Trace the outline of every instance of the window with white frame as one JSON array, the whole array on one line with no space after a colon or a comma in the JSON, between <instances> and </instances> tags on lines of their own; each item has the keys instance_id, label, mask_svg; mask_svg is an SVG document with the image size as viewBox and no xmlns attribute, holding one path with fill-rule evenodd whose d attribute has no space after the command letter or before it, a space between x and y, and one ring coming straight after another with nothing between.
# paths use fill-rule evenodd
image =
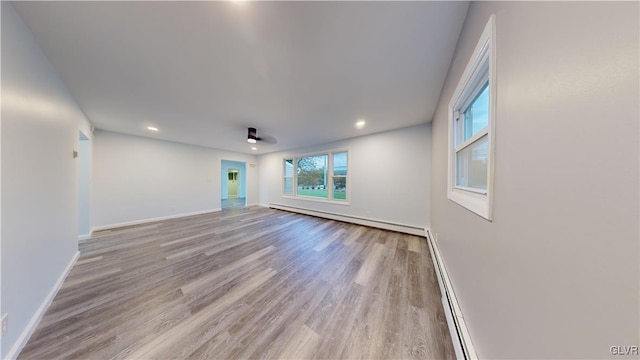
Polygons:
<instances>
[{"instance_id":1,"label":"window with white frame","mask_svg":"<svg viewBox=\"0 0 640 360\"><path fill-rule=\"evenodd\" d=\"M470 60L460 80L449 105L449 155L448 198L488 220L492 219L491 202L492 204L493 150L495 121L496 82L495 63L495 15L491 15Z\"/></svg>"},{"instance_id":2,"label":"window with white frame","mask_svg":"<svg viewBox=\"0 0 640 360\"><path fill-rule=\"evenodd\" d=\"M294 161L292 157L288 159L284 159L283 174L283 193L286 195L293 195L293 183L294 165Z\"/></svg>"},{"instance_id":3,"label":"window with white frame","mask_svg":"<svg viewBox=\"0 0 640 360\"><path fill-rule=\"evenodd\" d=\"M283 195L296 197L302 199L327 201L347 204L348 198L348 153L345 149L285 158L283 162Z\"/></svg>"},{"instance_id":4,"label":"window with white frame","mask_svg":"<svg viewBox=\"0 0 640 360\"><path fill-rule=\"evenodd\" d=\"M337 152L332 153L333 158L332 165L332 191L333 189L332 198L334 200L346 200L347 174L347 151Z\"/></svg>"}]
</instances>

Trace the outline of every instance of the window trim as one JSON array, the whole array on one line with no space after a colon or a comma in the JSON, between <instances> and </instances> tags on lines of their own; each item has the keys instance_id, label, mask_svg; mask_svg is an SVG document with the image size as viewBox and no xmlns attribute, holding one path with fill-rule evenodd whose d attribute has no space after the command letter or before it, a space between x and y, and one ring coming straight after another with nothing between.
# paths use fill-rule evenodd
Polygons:
<instances>
[{"instance_id":1,"label":"window trim","mask_svg":"<svg viewBox=\"0 0 640 360\"><path fill-rule=\"evenodd\" d=\"M342 205L350 205L350 177L351 161L350 150L347 148L338 148L329 150L298 154L294 155L284 156L282 162L282 167L284 164L285 160L293 159L294 169L292 178L293 194L289 195L284 193L285 179L283 167L282 185L282 197L285 198ZM316 156L321 156L325 154L328 158L327 165L328 169L327 174L327 198L314 197L297 194L297 162L300 158ZM347 153L347 175L334 175L333 162L333 153ZM346 193L345 200L337 200L333 199L333 177L344 177L346 180Z\"/></svg>"},{"instance_id":2,"label":"window trim","mask_svg":"<svg viewBox=\"0 0 640 360\"><path fill-rule=\"evenodd\" d=\"M483 31L453 94L448 107L448 168L447 197L458 204L484 218L492 222L493 217L493 189L495 154L496 93L496 66L495 15L492 13ZM488 146L487 167L487 189L471 188L457 185L457 153L482 138L487 135ZM488 125L483 128L466 140L462 141L458 136L461 125L456 120L460 112L467 108L472 102L488 80L489 86L489 104Z\"/></svg>"}]
</instances>

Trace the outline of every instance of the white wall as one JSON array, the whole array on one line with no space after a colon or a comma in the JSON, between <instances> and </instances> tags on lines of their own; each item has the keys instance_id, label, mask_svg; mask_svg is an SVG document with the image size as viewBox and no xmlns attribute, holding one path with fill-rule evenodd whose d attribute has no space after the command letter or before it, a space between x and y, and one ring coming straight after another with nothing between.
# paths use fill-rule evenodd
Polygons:
<instances>
[{"instance_id":1,"label":"white wall","mask_svg":"<svg viewBox=\"0 0 640 360\"><path fill-rule=\"evenodd\" d=\"M228 199L228 169L238 169L238 178L239 182L238 187L238 198L246 197L246 164L242 162L222 160L221 164L222 168L221 173L221 199Z\"/></svg>"},{"instance_id":2,"label":"white wall","mask_svg":"<svg viewBox=\"0 0 640 360\"><path fill-rule=\"evenodd\" d=\"M256 156L226 152L208 148L104 131L96 131L94 138L93 181L93 227L102 227L144 220L199 212L219 210L221 202L221 159L240 161L256 164ZM249 166L247 170L247 204L256 204L258 197L257 187L258 176L256 167Z\"/></svg>"},{"instance_id":3,"label":"white wall","mask_svg":"<svg viewBox=\"0 0 640 360\"><path fill-rule=\"evenodd\" d=\"M474 344L481 358L611 358L610 347L617 345L639 345L639 171L638 167L639 133L639 3L588 2L472 2L433 122L432 230L437 233L440 247ZM497 103L494 222L488 222L447 199L447 105L491 12L496 14L497 46Z\"/></svg>"},{"instance_id":4,"label":"white wall","mask_svg":"<svg viewBox=\"0 0 640 360\"><path fill-rule=\"evenodd\" d=\"M260 203L264 205L275 203L344 215L360 217L413 226L428 227L429 211L431 126L428 124L380 133L292 151L267 154L259 157L260 173ZM288 156L343 148L347 148L349 152L349 162L350 202L349 206L282 197L283 158Z\"/></svg>"},{"instance_id":5,"label":"white wall","mask_svg":"<svg viewBox=\"0 0 640 360\"><path fill-rule=\"evenodd\" d=\"M6 358L25 330L77 252L78 220L78 165L72 154L79 144L79 130L90 136L90 125L28 29L17 14L11 3L2 1L1 5L2 57L1 72L2 80L1 137L2 214L1 245L1 312L9 314L8 332L2 337L0 357Z\"/></svg>"},{"instance_id":6,"label":"white wall","mask_svg":"<svg viewBox=\"0 0 640 360\"><path fill-rule=\"evenodd\" d=\"M79 139L80 138L77 163L78 163L79 179L78 189L79 193L78 206L78 213L79 217L78 222L78 232L79 236L86 237L90 235L91 225L90 209L91 207L91 149L92 145L91 142L85 134L80 133Z\"/></svg>"}]
</instances>

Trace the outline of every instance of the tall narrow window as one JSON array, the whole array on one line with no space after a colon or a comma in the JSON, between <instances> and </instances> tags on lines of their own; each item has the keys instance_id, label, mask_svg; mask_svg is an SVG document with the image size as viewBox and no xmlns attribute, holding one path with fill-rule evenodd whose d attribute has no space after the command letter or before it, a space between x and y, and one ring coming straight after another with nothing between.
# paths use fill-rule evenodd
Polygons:
<instances>
[{"instance_id":1,"label":"tall narrow window","mask_svg":"<svg viewBox=\"0 0 640 360\"><path fill-rule=\"evenodd\" d=\"M481 36L479 41L454 93L449 106L449 158L448 197L453 201L487 219L491 220L493 150L495 119L496 76L495 71L495 49L494 30L495 16L492 15Z\"/></svg>"},{"instance_id":2,"label":"tall narrow window","mask_svg":"<svg viewBox=\"0 0 640 360\"><path fill-rule=\"evenodd\" d=\"M294 164L293 166L294 160L292 159L284 159L283 188L283 195L293 195L293 184Z\"/></svg>"},{"instance_id":3,"label":"tall narrow window","mask_svg":"<svg viewBox=\"0 0 640 360\"><path fill-rule=\"evenodd\" d=\"M333 200L346 200L347 182L347 152L340 152L336 153L333 153L332 171L333 189Z\"/></svg>"}]
</instances>

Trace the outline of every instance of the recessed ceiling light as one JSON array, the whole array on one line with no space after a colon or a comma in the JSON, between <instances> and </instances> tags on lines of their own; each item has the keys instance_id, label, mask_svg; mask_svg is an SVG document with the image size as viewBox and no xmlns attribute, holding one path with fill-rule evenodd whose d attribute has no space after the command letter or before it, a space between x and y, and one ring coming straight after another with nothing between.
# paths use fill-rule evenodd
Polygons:
<instances>
[{"instance_id":1,"label":"recessed ceiling light","mask_svg":"<svg viewBox=\"0 0 640 360\"><path fill-rule=\"evenodd\" d=\"M148 125L147 129L153 131L157 132L158 130L159 132L159 129L155 127L149 126Z\"/></svg>"},{"instance_id":2,"label":"recessed ceiling light","mask_svg":"<svg viewBox=\"0 0 640 360\"><path fill-rule=\"evenodd\" d=\"M366 123L364 119L361 119L357 121L354 126L355 126L356 129L360 129L364 128L364 127Z\"/></svg>"},{"instance_id":3,"label":"recessed ceiling light","mask_svg":"<svg viewBox=\"0 0 640 360\"><path fill-rule=\"evenodd\" d=\"M255 147L251 147L251 150L257 150L257 148Z\"/></svg>"}]
</instances>

